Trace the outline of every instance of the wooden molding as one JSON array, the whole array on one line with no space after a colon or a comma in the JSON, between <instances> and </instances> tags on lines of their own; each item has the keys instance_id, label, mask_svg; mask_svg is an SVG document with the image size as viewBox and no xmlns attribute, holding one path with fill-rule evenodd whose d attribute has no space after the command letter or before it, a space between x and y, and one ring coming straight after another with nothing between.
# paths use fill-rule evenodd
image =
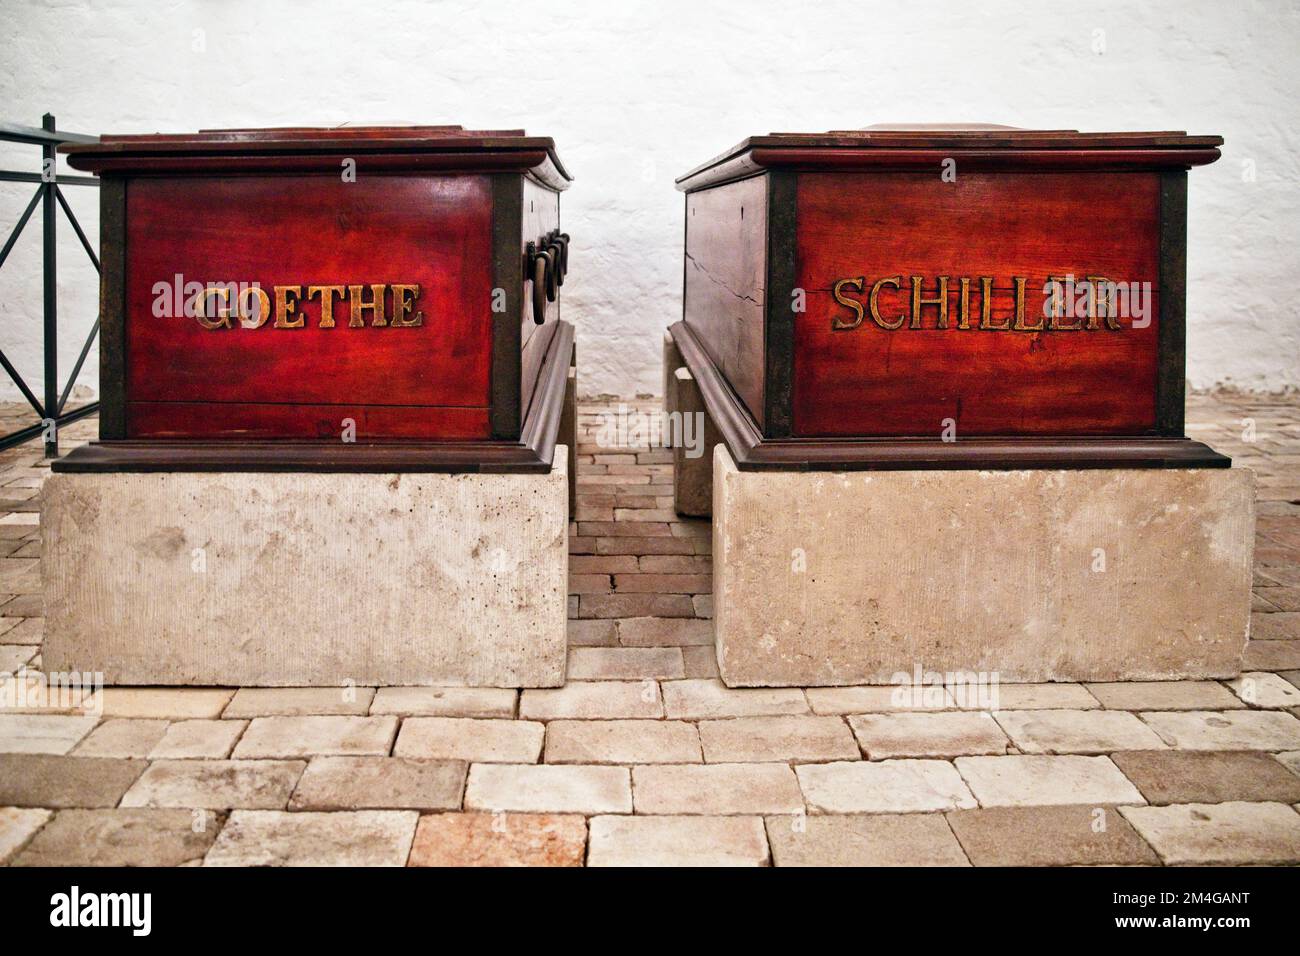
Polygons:
<instances>
[{"instance_id":1,"label":"wooden molding","mask_svg":"<svg viewBox=\"0 0 1300 956\"><path fill-rule=\"evenodd\" d=\"M66 473L107 472L227 472L480 473L548 474L552 466L563 404L566 379L574 346L574 326L560 321L545 358L536 393L518 441L471 441L362 443L287 441L178 441L104 440L87 444L52 462L52 471Z\"/></svg>"},{"instance_id":2,"label":"wooden molding","mask_svg":"<svg viewBox=\"0 0 1300 956\"><path fill-rule=\"evenodd\" d=\"M1232 460L1201 443L1179 436L1140 436L1109 438L994 438L960 439L948 442L925 438L854 439L767 439L684 321L670 326L671 334L699 388L708 413L740 470L830 471L979 469L990 470L1112 468L1227 468Z\"/></svg>"}]
</instances>

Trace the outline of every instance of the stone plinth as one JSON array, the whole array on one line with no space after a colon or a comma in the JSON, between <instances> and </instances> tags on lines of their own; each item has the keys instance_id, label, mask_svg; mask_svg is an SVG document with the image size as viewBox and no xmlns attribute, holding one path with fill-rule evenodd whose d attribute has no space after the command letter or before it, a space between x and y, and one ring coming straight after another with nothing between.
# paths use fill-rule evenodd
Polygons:
<instances>
[{"instance_id":1,"label":"stone plinth","mask_svg":"<svg viewBox=\"0 0 1300 956\"><path fill-rule=\"evenodd\" d=\"M674 507L677 514L690 517L708 517L712 514L713 496L713 450L722 440L708 413L701 392L689 369L681 366L673 374L673 385L669 393L672 403L666 410L682 418L681 434L693 436L695 447L689 447L682 442L674 442L673 455ZM688 432L685 423L688 415L691 419Z\"/></svg>"},{"instance_id":2,"label":"stone plinth","mask_svg":"<svg viewBox=\"0 0 1300 956\"><path fill-rule=\"evenodd\" d=\"M1008 682L1153 680L1229 677L1238 673L1248 631L1254 519L1254 474L1247 469L808 472L740 472L723 445L714 454L714 595L716 644L722 678L729 686L826 686L889 682L899 671L986 672Z\"/></svg>"},{"instance_id":3,"label":"stone plinth","mask_svg":"<svg viewBox=\"0 0 1300 956\"><path fill-rule=\"evenodd\" d=\"M257 686L410 684L545 687L563 684L566 647L568 449L558 445L550 474L141 473L55 474L44 485L42 508L44 593L47 612L43 664L49 671L100 671L110 684L193 684Z\"/></svg>"}]
</instances>

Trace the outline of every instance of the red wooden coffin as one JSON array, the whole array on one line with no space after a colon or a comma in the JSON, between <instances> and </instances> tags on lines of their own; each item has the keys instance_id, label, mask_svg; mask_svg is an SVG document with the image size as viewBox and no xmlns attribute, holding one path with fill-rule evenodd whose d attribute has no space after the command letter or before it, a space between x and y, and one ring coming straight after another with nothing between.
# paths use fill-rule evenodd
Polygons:
<instances>
[{"instance_id":1,"label":"red wooden coffin","mask_svg":"<svg viewBox=\"0 0 1300 956\"><path fill-rule=\"evenodd\" d=\"M454 127L373 127L330 129L211 130L189 135L105 136L99 144L68 147L69 163L102 177L101 443L60 463L68 470L105 462L189 466L253 458L293 467L325 462L395 464L462 470L488 466L549 466L543 433L553 428L572 349L572 328L560 320L560 290L568 264L568 236L560 231L559 193L570 183L550 138L527 137L522 130L475 131Z\"/></svg>"},{"instance_id":2,"label":"red wooden coffin","mask_svg":"<svg viewBox=\"0 0 1300 956\"><path fill-rule=\"evenodd\" d=\"M1184 308L1187 169L1218 159L1222 138L1171 133L1089 133L986 127L873 129L752 137L677 181L686 198L684 319L672 330L740 467L790 468L1225 466L1229 460L1184 437Z\"/></svg>"}]
</instances>

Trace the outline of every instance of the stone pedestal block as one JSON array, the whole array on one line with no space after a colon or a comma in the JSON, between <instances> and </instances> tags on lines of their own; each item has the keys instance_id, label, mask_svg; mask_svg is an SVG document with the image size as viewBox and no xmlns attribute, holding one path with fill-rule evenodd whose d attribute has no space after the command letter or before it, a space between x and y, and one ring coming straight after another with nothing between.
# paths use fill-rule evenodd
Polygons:
<instances>
[{"instance_id":1,"label":"stone pedestal block","mask_svg":"<svg viewBox=\"0 0 1300 956\"><path fill-rule=\"evenodd\" d=\"M672 411L676 404L675 389L675 372L686 365L685 361L670 332L665 330L663 338L663 389L662 393L665 413Z\"/></svg>"},{"instance_id":2,"label":"stone pedestal block","mask_svg":"<svg viewBox=\"0 0 1300 956\"><path fill-rule=\"evenodd\" d=\"M1156 680L1229 677L1238 673L1248 632L1254 519L1254 474L1247 469L808 472L740 472L723 445L714 455L714 595L716 644L722 679L730 686L842 685L889 682L899 672L976 672L1010 682Z\"/></svg>"},{"instance_id":3,"label":"stone pedestal block","mask_svg":"<svg viewBox=\"0 0 1300 956\"><path fill-rule=\"evenodd\" d=\"M559 430L559 441L568 448L567 463L568 509L569 517L572 521L576 513L576 458L577 436L577 366L570 366L567 373Z\"/></svg>"},{"instance_id":4,"label":"stone pedestal block","mask_svg":"<svg viewBox=\"0 0 1300 956\"><path fill-rule=\"evenodd\" d=\"M202 684L255 686L412 684L529 687L560 686L564 681L566 643L568 449L558 446L550 474L148 473L54 474L43 487L42 528L46 628L42 662L47 670L101 672L109 684Z\"/></svg>"},{"instance_id":5,"label":"stone pedestal block","mask_svg":"<svg viewBox=\"0 0 1300 956\"><path fill-rule=\"evenodd\" d=\"M680 515L691 517L707 517L712 514L713 498L713 450L721 441L721 437L708 414L700 391L688 368L676 368L671 394L674 404L667 409L671 416L678 415L680 424L665 431L693 437L693 446L677 440L673 442L674 465L674 510Z\"/></svg>"}]
</instances>

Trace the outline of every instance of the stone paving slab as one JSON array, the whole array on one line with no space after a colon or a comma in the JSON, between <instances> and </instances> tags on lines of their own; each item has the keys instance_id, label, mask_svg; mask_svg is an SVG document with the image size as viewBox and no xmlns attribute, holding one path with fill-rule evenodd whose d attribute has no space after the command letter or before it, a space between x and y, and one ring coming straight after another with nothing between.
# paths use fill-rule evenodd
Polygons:
<instances>
[{"instance_id":1,"label":"stone paving slab","mask_svg":"<svg viewBox=\"0 0 1300 956\"><path fill-rule=\"evenodd\" d=\"M864 867L913 866L969 866L967 858L941 813L919 814L839 815L831 816L815 815L804 818L767 817L766 825L774 866L841 866Z\"/></svg>"},{"instance_id":2,"label":"stone paving slab","mask_svg":"<svg viewBox=\"0 0 1300 956\"><path fill-rule=\"evenodd\" d=\"M1120 811L1155 849L1166 864L1292 864L1300 862L1300 813L1283 804L1231 802L1218 804L1193 804L1156 807L1122 807Z\"/></svg>"},{"instance_id":3,"label":"stone paving slab","mask_svg":"<svg viewBox=\"0 0 1300 956\"><path fill-rule=\"evenodd\" d=\"M1170 681L1166 682L1097 683L1083 686L1108 709L1134 711L1218 710L1240 708L1245 706L1233 693L1216 681Z\"/></svg>"},{"instance_id":4,"label":"stone paving slab","mask_svg":"<svg viewBox=\"0 0 1300 956\"><path fill-rule=\"evenodd\" d=\"M489 866L495 867L547 866L576 867L584 864L587 833L587 820L579 814L478 813L471 812L426 815L420 818L409 859L409 866L437 867Z\"/></svg>"},{"instance_id":5,"label":"stone paving slab","mask_svg":"<svg viewBox=\"0 0 1300 956\"><path fill-rule=\"evenodd\" d=\"M481 763L535 763L540 758L546 726L539 722L520 720L437 717L412 717L404 720L393 750L395 757L450 759Z\"/></svg>"},{"instance_id":6,"label":"stone paving slab","mask_svg":"<svg viewBox=\"0 0 1300 956\"><path fill-rule=\"evenodd\" d=\"M1008 755L959 757L953 763L982 807L1000 806L1141 804L1145 802L1140 793L1107 756Z\"/></svg>"},{"instance_id":7,"label":"stone paving slab","mask_svg":"<svg viewBox=\"0 0 1300 956\"><path fill-rule=\"evenodd\" d=\"M940 760L899 759L886 761L801 765L795 769L810 813L891 813L928 812L976 806L975 799L951 763Z\"/></svg>"},{"instance_id":8,"label":"stone paving slab","mask_svg":"<svg viewBox=\"0 0 1300 956\"><path fill-rule=\"evenodd\" d=\"M713 646L714 638L711 621L686 618L633 617L621 619L617 622L618 638L621 645L626 647L643 646L657 647L662 646Z\"/></svg>"},{"instance_id":9,"label":"stone paving slab","mask_svg":"<svg viewBox=\"0 0 1300 956\"><path fill-rule=\"evenodd\" d=\"M546 728L545 762L556 764L623 764L698 763L702 761L700 738L695 725L686 722L666 720L560 721L551 721Z\"/></svg>"},{"instance_id":10,"label":"stone paving slab","mask_svg":"<svg viewBox=\"0 0 1300 956\"><path fill-rule=\"evenodd\" d=\"M1157 749L1164 745L1160 737L1133 714L1121 711L1077 710L1001 711L996 714L996 719L1018 749L1025 753L1068 754L1102 754L1120 750Z\"/></svg>"},{"instance_id":11,"label":"stone paving slab","mask_svg":"<svg viewBox=\"0 0 1300 956\"><path fill-rule=\"evenodd\" d=\"M1005 754L1011 747L1006 734L990 714L983 712L951 712L947 713L909 713L854 715L847 720L865 757L875 760L903 757L946 757L981 754Z\"/></svg>"},{"instance_id":12,"label":"stone paving slab","mask_svg":"<svg viewBox=\"0 0 1300 956\"><path fill-rule=\"evenodd\" d=\"M92 731L98 721L96 717L90 716L28 714L6 714L0 714L0 753L29 754L66 754L79 742Z\"/></svg>"},{"instance_id":13,"label":"stone paving slab","mask_svg":"<svg viewBox=\"0 0 1300 956\"><path fill-rule=\"evenodd\" d=\"M674 647L581 647L569 649L567 681L604 680L664 680L681 679L686 677L681 649Z\"/></svg>"},{"instance_id":14,"label":"stone paving slab","mask_svg":"<svg viewBox=\"0 0 1300 956\"><path fill-rule=\"evenodd\" d=\"M1085 685L1067 683L1009 684L999 683L997 690L998 700L996 710L1085 709L1100 707L1100 702L1090 693ZM967 706L966 709L986 709L981 706Z\"/></svg>"},{"instance_id":15,"label":"stone paving slab","mask_svg":"<svg viewBox=\"0 0 1300 956\"><path fill-rule=\"evenodd\" d=\"M1150 712L1141 714L1141 718L1170 746L1187 750L1265 750L1278 751L1300 749L1300 721L1288 713L1262 711L1198 712Z\"/></svg>"},{"instance_id":16,"label":"stone paving slab","mask_svg":"<svg viewBox=\"0 0 1300 956\"><path fill-rule=\"evenodd\" d=\"M467 771L467 763L454 760L426 760L395 757L316 757L311 760L298 782L289 803L291 810L328 810L375 809L455 810L460 809Z\"/></svg>"},{"instance_id":17,"label":"stone paving slab","mask_svg":"<svg viewBox=\"0 0 1300 956\"><path fill-rule=\"evenodd\" d=\"M156 718L172 720L219 717L234 696L235 690L216 688L105 687L101 694L104 717Z\"/></svg>"},{"instance_id":18,"label":"stone paving slab","mask_svg":"<svg viewBox=\"0 0 1300 956\"><path fill-rule=\"evenodd\" d=\"M145 761L104 758L64 756L44 754L0 754L0 806L59 808L113 808L145 769Z\"/></svg>"},{"instance_id":19,"label":"stone paving slab","mask_svg":"<svg viewBox=\"0 0 1300 956\"><path fill-rule=\"evenodd\" d=\"M183 809L67 809L58 811L13 862L17 866L58 867L69 866L96 867L155 866L166 867L190 864L203 859L222 826L221 818L212 814Z\"/></svg>"},{"instance_id":20,"label":"stone paving slab","mask_svg":"<svg viewBox=\"0 0 1300 956\"><path fill-rule=\"evenodd\" d=\"M632 770L636 813L655 815L717 815L794 813L803 811L804 804L794 772L786 764L731 764L635 766Z\"/></svg>"},{"instance_id":21,"label":"stone paving slab","mask_svg":"<svg viewBox=\"0 0 1300 956\"><path fill-rule=\"evenodd\" d=\"M234 810L205 859L204 866L405 866L419 816L415 811L287 812L268 810Z\"/></svg>"},{"instance_id":22,"label":"stone paving slab","mask_svg":"<svg viewBox=\"0 0 1300 956\"><path fill-rule=\"evenodd\" d=\"M562 688L543 690L524 690L520 702L520 718L534 720L581 719L659 718L665 716L658 685L653 681L595 681L583 682L571 681Z\"/></svg>"},{"instance_id":23,"label":"stone paving slab","mask_svg":"<svg viewBox=\"0 0 1300 956\"><path fill-rule=\"evenodd\" d=\"M798 689L729 689L719 680L683 680L663 682L662 687L666 716L671 719L698 720L734 717L803 714L808 713L808 704L803 691Z\"/></svg>"},{"instance_id":24,"label":"stone paving slab","mask_svg":"<svg viewBox=\"0 0 1300 956\"><path fill-rule=\"evenodd\" d=\"M769 861L768 846L761 817L735 816L598 816L591 819L588 865L603 867L651 866L656 867L694 866L763 866Z\"/></svg>"},{"instance_id":25,"label":"stone paving slab","mask_svg":"<svg viewBox=\"0 0 1300 956\"><path fill-rule=\"evenodd\" d=\"M111 718L102 722L71 751L72 755L90 757L146 758L167 732L168 724L166 720L152 719Z\"/></svg>"},{"instance_id":26,"label":"stone paving slab","mask_svg":"<svg viewBox=\"0 0 1300 956\"><path fill-rule=\"evenodd\" d=\"M237 741L247 727L248 721L236 719L209 720L205 719L194 719L175 722L168 725L165 733L148 755L152 759L224 759L230 755Z\"/></svg>"},{"instance_id":27,"label":"stone paving slab","mask_svg":"<svg viewBox=\"0 0 1300 956\"><path fill-rule=\"evenodd\" d=\"M813 712L822 715L839 715L890 712L924 712L954 709L957 705L952 696L943 688L925 688L917 695L911 689L894 686L846 686L827 688L806 688L806 699Z\"/></svg>"},{"instance_id":28,"label":"stone paving slab","mask_svg":"<svg viewBox=\"0 0 1300 956\"><path fill-rule=\"evenodd\" d=\"M1266 753L1249 751L1229 752L1161 750L1120 752L1112 755L1112 760L1151 804L1202 803L1245 801L1300 802L1300 777L1290 772L1281 761Z\"/></svg>"},{"instance_id":29,"label":"stone paving slab","mask_svg":"<svg viewBox=\"0 0 1300 956\"><path fill-rule=\"evenodd\" d=\"M32 660L36 652L36 648L30 645L10 644L0 644L0 673L13 673Z\"/></svg>"},{"instance_id":30,"label":"stone paving slab","mask_svg":"<svg viewBox=\"0 0 1300 956\"><path fill-rule=\"evenodd\" d=\"M38 808L0 807L0 865L5 865L11 862L53 815L52 811Z\"/></svg>"},{"instance_id":31,"label":"stone paving slab","mask_svg":"<svg viewBox=\"0 0 1300 956\"><path fill-rule=\"evenodd\" d=\"M947 821L972 863L979 866L1155 865L1160 862L1154 851L1114 808L1083 806L1038 806L1034 807L1002 807L957 811L947 815Z\"/></svg>"},{"instance_id":32,"label":"stone paving slab","mask_svg":"<svg viewBox=\"0 0 1300 956\"><path fill-rule=\"evenodd\" d=\"M1300 706L1300 690L1284 678L1276 674L1263 672L1247 672L1235 680L1228 682L1227 686L1245 703L1254 707L1276 709Z\"/></svg>"},{"instance_id":33,"label":"stone paving slab","mask_svg":"<svg viewBox=\"0 0 1300 956\"><path fill-rule=\"evenodd\" d=\"M344 716L298 716L294 717L261 717L252 720L233 752L233 756L240 759L285 758L324 755L388 755L397 731L398 720L395 716L372 717Z\"/></svg>"},{"instance_id":34,"label":"stone paving slab","mask_svg":"<svg viewBox=\"0 0 1300 956\"><path fill-rule=\"evenodd\" d=\"M284 809L307 763L299 760L160 760L152 762L121 800L122 807L191 808L222 810L235 808L256 809Z\"/></svg>"},{"instance_id":35,"label":"stone paving slab","mask_svg":"<svg viewBox=\"0 0 1300 956\"><path fill-rule=\"evenodd\" d=\"M518 694L517 690L494 688L426 687L384 687L378 689L371 704L370 713L375 716L384 714L475 718L511 718L515 716Z\"/></svg>"},{"instance_id":36,"label":"stone paving slab","mask_svg":"<svg viewBox=\"0 0 1300 956\"><path fill-rule=\"evenodd\" d=\"M221 715L227 718L250 718L268 716L339 715L367 715L375 692L374 688L344 687L340 688L315 687L311 688L240 688Z\"/></svg>"},{"instance_id":37,"label":"stone paving slab","mask_svg":"<svg viewBox=\"0 0 1300 956\"><path fill-rule=\"evenodd\" d=\"M629 771L622 767L594 766L473 764L470 768L464 803L466 809L496 812L580 813L586 815L632 812L633 800Z\"/></svg>"},{"instance_id":38,"label":"stone paving slab","mask_svg":"<svg viewBox=\"0 0 1300 956\"><path fill-rule=\"evenodd\" d=\"M705 761L710 763L763 762L805 763L854 760L859 759L859 749L849 728L841 718L828 716L765 716L703 721L698 725Z\"/></svg>"}]
</instances>

